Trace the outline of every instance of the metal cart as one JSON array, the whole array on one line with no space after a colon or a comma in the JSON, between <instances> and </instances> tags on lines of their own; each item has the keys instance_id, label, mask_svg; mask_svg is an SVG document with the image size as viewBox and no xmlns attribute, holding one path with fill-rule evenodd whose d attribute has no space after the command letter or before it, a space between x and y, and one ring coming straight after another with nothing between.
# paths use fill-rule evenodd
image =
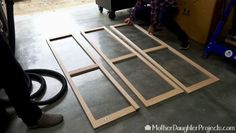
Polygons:
<instances>
[{"instance_id":1,"label":"metal cart","mask_svg":"<svg viewBox=\"0 0 236 133\"><path fill-rule=\"evenodd\" d=\"M115 19L116 16L115 13L117 10L120 10L133 7L135 5L136 1L137 0L96 0L96 4L98 5L99 9L99 10L102 14L103 10L103 8L104 8L108 10L108 15L110 19Z\"/></svg>"}]
</instances>

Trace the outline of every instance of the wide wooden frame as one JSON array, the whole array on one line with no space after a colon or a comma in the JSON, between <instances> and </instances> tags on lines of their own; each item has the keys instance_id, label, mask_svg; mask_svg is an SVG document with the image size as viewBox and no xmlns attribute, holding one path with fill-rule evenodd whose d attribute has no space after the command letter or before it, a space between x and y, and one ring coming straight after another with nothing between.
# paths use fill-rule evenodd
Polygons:
<instances>
[{"instance_id":1,"label":"wide wooden frame","mask_svg":"<svg viewBox=\"0 0 236 133\"><path fill-rule=\"evenodd\" d=\"M123 41L104 26L103 27L99 27L97 28L84 31L81 31L81 33L87 41L98 53L116 73L123 81L133 92L137 97L141 100L145 107L149 107L150 106L158 103L162 101L177 95L183 92L183 90L166 76L160 71L157 69L150 63L144 58L139 54ZM136 57L137 57L143 62L152 70L157 74L169 84L174 88L172 90L162 94L149 99L145 99L144 97L134 86L122 73L114 64L117 63L133 58ZM122 56L112 59L109 59L102 51L102 50L95 46L95 44L86 37L86 34L92 32L101 31L99 30L104 30L107 32L116 40L122 45L130 51L132 53Z\"/></svg>"},{"instance_id":2,"label":"wide wooden frame","mask_svg":"<svg viewBox=\"0 0 236 133\"><path fill-rule=\"evenodd\" d=\"M92 55L87 48L82 45L74 35L70 34L61 36L49 39L47 39L48 46L49 46L60 67L65 75L75 95L82 107L90 122L93 127L93 128L97 128L103 125L113 121L124 116L136 111L139 107L138 105L128 94L121 86L111 75L102 65L102 64L97 61ZM77 88L74 82L73 83L72 77L74 77L84 73L85 73L89 72L100 69L101 71L114 86L125 98L131 105L131 106L125 108L111 114L103 117L96 120L79 91L78 86ZM82 68L81 68L68 72L57 54L53 48L51 42L54 41L66 38L70 38L68 37L72 37L75 41L84 51L92 60L95 64Z\"/></svg>"},{"instance_id":3,"label":"wide wooden frame","mask_svg":"<svg viewBox=\"0 0 236 133\"><path fill-rule=\"evenodd\" d=\"M184 90L188 93L190 93L202 88L215 82L219 80L218 78L196 63L173 48L168 45L164 42L153 35L148 34L148 32L144 29L138 25L134 24L133 26L148 36L159 44L157 47L155 47L144 50L141 49L123 34L118 30L115 28L120 27L128 25L123 23L121 24L119 24L110 26L110 27L112 30L113 31L123 39L133 48L146 59L152 64L166 75L182 88ZM210 77L209 78L198 83L192 85L188 87L186 86L182 83L179 80L166 70L159 64L146 53L154 52L159 50L161 49L167 49L190 64L208 77Z\"/></svg>"}]
</instances>

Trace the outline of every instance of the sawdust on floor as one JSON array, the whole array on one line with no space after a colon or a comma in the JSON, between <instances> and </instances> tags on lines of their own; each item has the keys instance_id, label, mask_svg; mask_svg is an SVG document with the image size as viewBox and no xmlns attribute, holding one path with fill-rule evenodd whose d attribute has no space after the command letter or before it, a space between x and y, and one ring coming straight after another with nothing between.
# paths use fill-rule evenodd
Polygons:
<instances>
[{"instance_id":1,"label":"sawdust on floor","mask_svg":"<svg viewBox=\"0 0 236 133\"><path fill-rule=\"evenodd\" d=\"M14 14L16 15L20 15L32 13L38 12L49 11L57 10L58 9L71 7L81 5L95 2L95 0L16 0L14 6Z\"/></svg>"}]
</instances>

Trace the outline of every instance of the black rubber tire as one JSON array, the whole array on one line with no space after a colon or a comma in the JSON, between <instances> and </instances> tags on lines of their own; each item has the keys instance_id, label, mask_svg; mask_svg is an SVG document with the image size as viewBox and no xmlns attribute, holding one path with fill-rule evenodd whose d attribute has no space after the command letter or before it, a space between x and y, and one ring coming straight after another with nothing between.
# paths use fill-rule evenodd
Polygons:
<instances>
[{"instance_id":1,"label":"black rubber tire","mask_svg":"<svg viewBox=\"0 0 236 133\"><path fill-rule=\"evenodd\" d=\"M67 91L68 88L66 78L65 80L64 76L57 72L51 70L45 69L29 69L31 70L27 70L24 72L31 73L36 73L41 75L46 76L52 77L56 79L62 83L62 86L60 90L56 95L49 99L43 101L39 101L34 99L32 99L32 103L33 102L39 105L44 105L51 104L55 102L61 98Z\"/></svg>"}]
</instances>

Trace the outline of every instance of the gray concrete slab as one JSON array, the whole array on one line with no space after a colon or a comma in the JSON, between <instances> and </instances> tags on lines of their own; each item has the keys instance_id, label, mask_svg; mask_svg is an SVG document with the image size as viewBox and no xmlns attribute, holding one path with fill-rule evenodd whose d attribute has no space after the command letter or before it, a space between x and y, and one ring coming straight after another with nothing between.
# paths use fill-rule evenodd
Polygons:
<instances>
[{"instance_id":1,"label":"gray concrete slab","mask_svg":"<svg viewBox=\"0 0 236 133\"><path fill-rule=\"evenodd\" d=\"M133 93L118 79L118 80L135 101L141 106L140 110L132 114L122 118L95 130L93 129L70 87L68 92L64 98L51 106L43 107L44 110L53 113L60 113L64 115L64 122L57 126L47 129L43 129L29 130L19 118L14 118L6 132L9 133L141 133L145 132L144 126L148 124L164 124L169 127L175 124L182 126L189 124L197 126L200 124L214 126L218 125L223 126L235 126L236 120L236 106L235 102L236 98L236 70L234 65L228 62L223 59L213 55L208 59L201 58L203 51L203 47L193 42L190 50L181 52L214 74L220 78L219 82L215 83L189 95L182 94L146 109ZM80 34L80 30L85 30L91 28L102 26L107 26L114 24L121 23L128 15L127 11L117 13L117 19L114 21L109 20L106 13L100 14L95 4L86 6L65 10L20 16L15 16L16 24L16 56L24 69L35 68L45 68L54 70L61 72L60 68L46 43L45 38L59 34L68 33L74 33L87 48L101 61L101 57L94 51ZM96 116L99 117L112 111L123 107L127 104L114 89L107 82L102 89L100 83L96 91L92 92L86 92L86 89L82 90L83 94ZM160 31L157 35L164 41L173 47L178 48L180 42L177 41L177 38L167 31ZM49 85L45 99L51 96L55 93L55 89L59 88L60 84L51 80L47 81ZM81 86L86 86L91 89L94 85L85 84ZM104 63L109 71L116 77L117 77L105 63ZM91 78L97 78L101 76L96 74ZM70 46L60 49L67 55L64 50ZM136 38L142 42L142 36ZM109 111L101 110L102 106ZM73 66L75 62L67 62ZM206 131L196 131L199 133L203 133ZM105 79L99 78L99 82ZM85 81L81 79L78 81L82 82ZM178 61L175 66L178 67ZM134 68L125 68L129 70ZM105 99L113 99L111 100L104 100ZM104 97L102 101L97 101L102 99ZM83 55L77 55L77 57ZM72 58L71 56L68 60Z\"/></svg>"}]
</instances>

